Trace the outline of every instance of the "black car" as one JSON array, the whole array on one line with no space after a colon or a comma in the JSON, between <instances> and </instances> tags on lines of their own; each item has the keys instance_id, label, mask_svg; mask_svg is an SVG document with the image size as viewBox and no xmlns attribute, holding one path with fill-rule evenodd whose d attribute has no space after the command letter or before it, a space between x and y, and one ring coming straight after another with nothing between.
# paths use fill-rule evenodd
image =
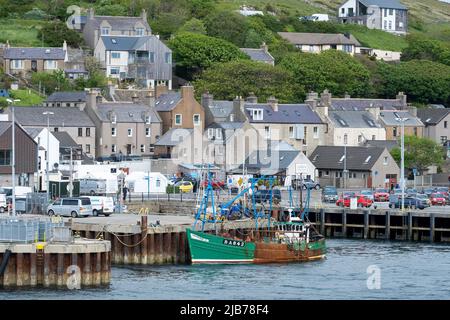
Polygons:
<instances>
[{"instance_id":1,"label":"black car","mask_svg":"<svg viewBox=\"0 0 450 320\"><path fill-rule=\"evenodd\" d=\"M272 196L272 202L279 203L281 200L281 191L278 189L275 189L271 190L257 190L254 195L255 202L260 203L262 203L269 202Z\"/></svg>"},{"instance_id":2,"label":"black car","mask_svg":"<svg viewBox=\"0 0 450 320\"><path fill-rule=\"evenodd\" d=\"M417 208L421 210L422 210L429 205L425 205L423 201L422 200L415 197L412 197L408 196L404 198L404 207L409 209L410 208ZM402 198L400 197L392 197L392 199L390 198L389 208L401 208L402 206Z\"/></svg>"},{"instance_id":3,"label":"black car","mask_svg":"<svg viewBox=\"0 0 450 320\"><path fill-rule=\"evenodd\" d=\"M322 202L330 202L335 203L339 198L338 193L336 187L332 186L325 186L322 190Z\"/></svg>"}]
</instances>

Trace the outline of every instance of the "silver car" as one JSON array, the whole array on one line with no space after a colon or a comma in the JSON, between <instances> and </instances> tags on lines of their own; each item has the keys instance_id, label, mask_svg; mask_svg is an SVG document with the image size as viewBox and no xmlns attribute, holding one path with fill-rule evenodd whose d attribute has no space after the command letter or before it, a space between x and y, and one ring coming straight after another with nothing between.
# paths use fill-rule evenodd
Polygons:
<instances>
[{"instance_id":1,"label":"silver car","mask_svg":"<svg viewBox=\"0 0 450 320\"><path fill-rule=\"evenodd\" d=\"M82 197L83 198L68 198L58 199L48 206L47 211L48 215L53 216L53 215L68 216L75 218L79 216L88 216L93 215L92 205L90 199Z\"/></svg>"}]
</instances>

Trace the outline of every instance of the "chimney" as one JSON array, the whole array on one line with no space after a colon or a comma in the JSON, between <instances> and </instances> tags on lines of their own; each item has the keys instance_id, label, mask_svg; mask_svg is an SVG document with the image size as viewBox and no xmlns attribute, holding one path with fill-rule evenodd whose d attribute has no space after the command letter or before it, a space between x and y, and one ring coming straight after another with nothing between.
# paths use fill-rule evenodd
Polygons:
<instances>
[{"instance_id":1,"label":"chimney","mask_svg":"<svg viewBox=\"0 0 450 320\"><path fill-rule=\"evenodd\" d=\"M205 109L213 105L213 95L208 92L210 91L204 91L206 92L202 94L201 99L201 104Z\"/></svg>"},{"instance_id":2,"label":"chimney","mask_svg":"<svg viewBox=\"0 0 450 320\"><path fill-rule=\"evenodd\" d=\"M401 110L407 109L407 95L404 94L404 92L399 92L396 97L397 100L399 101Z\"/></svg>"},{"instance_id":3,"label":"chimney","mask_svg":"<svg viewBox=\"0 0 450 320\"><path fill-rule=\"evenodd\" d=\"M409 113L415 117L417 117L417 107L411 106L407 107L409 108Z\"/></svg>"},{"instance_id":4,"label":"chimney","mask_svg":"<svg viewBox=\"0 0 450 320\"><path fill-rule=\"evenodd\" d=\"M88 15L88 20L94 19L95 13L95 12L94 8L89 8L87 12L88 13L87 17Z\"/></svg>"},{"instance_id":5,"label":"chimney","mask_svg":"<svg viewBox=\"0 0 450 320\"><path fill-rule=\"evenodd\" d=\"M131 96L132 103L136 104L139 103L139 98L136 93L135 91L132 97Z\"/></svg>"},{"instance_id":6,"label":"chimney","mask_svg":"<svg viewBox=\"0 0 450 320\"><path fill-rule=\"evenodd\" d=\"M98 92L96 89L92 89L86 89L87 93L87 106L92 110L97 111L97 100Z\"/></svg>"},{"instance_id":7,"label":"chimney","mask_svg":"<svg viewBox=\"0 0 450 320\"><path fill-rule=\"evenodd\" d=\"M147 21L147 13L145 9L142 9L141 15L139 16L143 19L141 20Z\"/></svg>"},{"instance_id":8,"label":"chimney","mask_svg":"<svg viewBox=\"0 0 450 320\"><path fill-rule=\"evenodd\" d=\"M349 99L352 97L346 92L344 96L345 99Z\"/></svg>"},{"instance_id":9,"label":"chimney","mask_svg":"<svg viewBox=\"0 0 450 320\"><path fill-rule=\"evenodd\" d=\"M158 98L162 95L168 93L168 89L167 86L163 85L156 85L155 90L155 94L157 99Z\"/></svg>"},{"instance_id":10,"label":"chimney","mask_svg":"<svg viewBox=\"0 0 450 320\"><path fill-rule=\"evenodd\" d=\"M305 101L305 103L309 105L313 110L316 110L318 101L318 95L316 92L312 91L310 91L307 95Z\"/></svg>"},{"instance_id":11,"label":"chimney","mask_svg":"<svg viewBox=\"0 0 450 320\"><path fill-rule=\"evenodd\" d=\"M151 107L155 107L155 98L151 91L148 91L144 99L144 104Z\"/></svg>"},{"instance_id":12,"label":"chimney","mask_svg":"<svg viewBox=\"0 0 450 320\"><path fill-rule=\"evenodd\" d=\"M257 96L252 92L250 92L248 98L247 96L246 102L251 103L258 103L257 98Z\"/></svg>"},{"instance_id":13,"label":"chimney","mask_svg":"<svg viewBox=\"0 0 450 320\"><path fill-rule=\"evenodd\" d=\"M278 112L278 101L274 96L270 96L267 101L268 104L270 105L274 112Z\"/></svg>"},{"instance_id":14,"label":"chimney","mask_svg":"<svg viewBox=\"0 0 450 320\"><path fill-rule=\"evenodd\" d=\"M262 49L263 49L265 53L268 53L268 47L266 43L264 42L263 42L260 47Z\"/></svg>"},{"instance_id":15,"label":"chimney","mask_svg":"<svg viewBox=\"0 0 450 320\"><path fill-rule=\"evenodd\" d=\"M239 120L239 116L238 118L237 115L241 115L241 119L242 121L246 121L245 110L245 103L244 99L240 96L236 96L236 97L233 101L233 114L235 114L235 120L237 121Z\"/></svg>"},{"instance_id":16,"label":"chimney","mask_svg":"<svg viewBox=\"0 0 450 320\"><path fill-rule=\"evenodd\" d=\"M63 45L63 47L62 47L65 52L67 52L67 44L66 40L64 40Z\"/></svg>"},{"instance_id":17,"label":"chimney","mask_svg":"<svg viewBox=\"0 0 450 320\"><path fill-rule=\"evenodd\" d=\"M184 99L190 98L194 99L194 87L190 85L185 85L181 87L181 98Z\"/></svg>"},{"instance_id":18,"label":"chimney","mask_svg":"<svg viewBox=\"0 0 450 320\"><path fill-rule=\"evenodd\" d=\"M321 95L320 98L321 106L324 107L330 107L332 102L332 96L326 88Z\"/></svg>"},{"instance_id":19,"label":"chimney","mask_svg":"<svg viewBox=\"0 0 450 320\"><path fill-rule=\"evenodd\" d=\"M373 115L376 120L379 120L380 116L380 110L381 112L380 106L373 106L372 103L370 108L366 108L366 112L367 111Z\"/></svg>"},{"instance_id":20,"label":"chimney","mask_svg":"<svg viewBox=\"0 0 450 320\"><path fill-rule=\"evenodd\" d=\"M9 49L10 48L10 44L8 39L6 42L6 49Z\"/></svg>"}]
</instances>

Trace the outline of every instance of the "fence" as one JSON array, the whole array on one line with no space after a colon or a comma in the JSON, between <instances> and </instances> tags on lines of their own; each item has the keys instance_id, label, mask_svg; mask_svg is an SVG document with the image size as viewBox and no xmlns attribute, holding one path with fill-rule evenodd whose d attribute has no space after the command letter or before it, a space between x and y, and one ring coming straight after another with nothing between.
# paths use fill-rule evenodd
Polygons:
<instances>
[{"instance_id":1,"label":"fence","mask_svg":"<svg viewBox=\"0 0 450 320\"><path fill-rule=\"evenodd\" d=\"M26 198L25 209L26 213L37 214L44 214L47 212L47 208L49 203L47 199L47 194L45 193L28 193Z\"/></svg>"},{"instance_id":2,"label":"fence","mask_svg":"<svg viewBox=\"0 0 450 320\"><path fill-rule=\"evenodd\" d=\"M5 216L0 218L0 242L21 242L25 243L41 241L47 241L53 239L54 228L58 227L59 228L64 226L64 223L62 219L49 218L45 217L26 217L22 216L18 217Z\"/></svg>"}]
</instances>

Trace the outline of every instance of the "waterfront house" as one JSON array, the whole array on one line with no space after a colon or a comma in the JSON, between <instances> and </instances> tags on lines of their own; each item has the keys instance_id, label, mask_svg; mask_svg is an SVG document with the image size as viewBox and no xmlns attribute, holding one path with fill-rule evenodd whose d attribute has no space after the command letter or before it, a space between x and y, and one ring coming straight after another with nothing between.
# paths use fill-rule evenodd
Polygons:
<instances>
[{"instance_id":1,"label":"waterfront house","mask_svg":"<svg viewBox=\"0 0 450 320\"><path fill-rule=\"evenodd\" d=\"M351 146L346 147L342 146L319 146L314 151L309 158L318 171L319 182L322 186L331 185L341 188L366 188L379 187L390 188L396 185L400 175L400 170L397 164L389 152L386 148ZM348 172L345 174L344 169Z\"/></svg>"},{"instance_id":2,"label":"waterfront house","mask_svg":"<svg viewBox=\"0 0 450 320\"><path fill-rule=\"evenodd\" d=\"M343 51L353 55L356 53L360 53L360 49L361 45L353 35L347 33L345 34L310 33L281 32L277 32L281 37L292 44L301 51L312 53L319 53L326 50L333 49Z\"/></svg>"},{"instance_id":3,"label":"waterfront house","mask_svg":"<svg viewBox=\"0 0 450 320\"><path fill-rule=\"evenodd\" d=\"M341 5L338 10L338 19L343 23L350 23L363 25L370 29L377 29L396 34L406 34L408 27L408 11L407 7L397 0L348 0Z\"/></svg>"}]
</instances>

